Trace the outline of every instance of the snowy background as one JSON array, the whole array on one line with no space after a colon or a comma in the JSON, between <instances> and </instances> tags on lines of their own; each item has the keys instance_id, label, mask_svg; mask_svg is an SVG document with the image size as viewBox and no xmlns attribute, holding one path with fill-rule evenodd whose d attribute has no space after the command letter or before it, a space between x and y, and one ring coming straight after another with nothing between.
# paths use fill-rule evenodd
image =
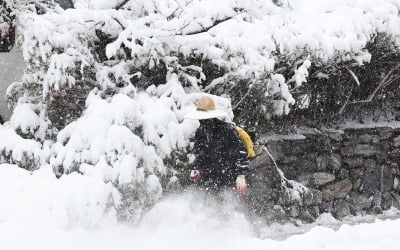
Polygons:
<instances>
[{"instance_id":1,"label":"snowy background","mask_svg":"<svg viewBox=\"0 0 400 250\"><path fill-rule=\"evenodd\" d=\"M265 86L263 96L272 101L273 115L287 114L295 101L290 92L307 81L309 67L313 64L348 62L361 65L371 60L365 45L379 33L385 33L396 45L400 45L400 2L396 0L382 0L379 5L376 0L284 0L278 6L269 1L206 1L157 1L132 0L119 10L108 9L124 1L102 1L76 0L75 9L63 10L57 7L42 15L23 9L19 18L25 69L23 77L8 88L7 95L14 107L10 121L0 127L0 180L0 244L6 249L188 249L340 249L396 249L400 240L398 211L391 211L375 221L367 218L356 218L348 225L342 225L326 214L311 226L275 225L253 227L254 219L238 209L231 197L226 197L227 202L210 201L201 194L191 192L164 197L164 190L175 182L179 168L174 153L187 151L198 122L183 119L203 92L221 88L226 95L216 98L218 107L233 115L230 99L224 90L233 88L237 80L252 79L251 84ZM61 102L71 95L71 89L83 95L82 111L75 117L57 108L66 106ZM278 63L283 61L293 68L293 74L288 78L279 73ZM207 61L223 74L209 76L202 67ZM17 74L6 74L10 85ZM162 71L162 78L150 78ZM191 64L190 57L200 61Z\"/></svg>"},{"instance_id":2,"label":"snowy background","mask_svg":"<svg viewBox=\"0 0 400 250\"><path fill-rule=\"evenodd\" d=\"M20 80L23 74L24 64L22 54L22 52L15 49L8 53L0 53L0 95L4 96L7 88L12 82ZM9 120L11 113L9 109L8 110L8 105L5 98L0 98L0 115L2 115L4 119Z\"/></svg>"}]
</instances>

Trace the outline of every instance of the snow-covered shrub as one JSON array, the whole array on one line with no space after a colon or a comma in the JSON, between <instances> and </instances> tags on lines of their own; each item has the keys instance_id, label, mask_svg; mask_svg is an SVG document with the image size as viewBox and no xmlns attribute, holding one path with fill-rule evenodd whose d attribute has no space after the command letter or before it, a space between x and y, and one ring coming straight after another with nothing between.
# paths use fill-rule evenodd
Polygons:
<instances>
[{"instance_id":1,"label":"snow-covered shrub","mask_svg":"<svg viewBox=\"0 0 400 250\"><path fill-rule=\"evenodd\" d=\"M46 159L42 144L32 139L25 139L20 136L16 134L14 130L5 126L0 126L0 163L6 163L15 164L22 168L24 168L31 171L37 169L45 163Z\"/></svg>"},{"instance_id":2,"label":"snow-covered shrub","mask_svg":"<svg viewBox=\"0 0 400 250\"><path fill-rule=\"evenodd\" d=\"M393 41L387 34L379 34L373 37L366 47L371 55L371 60L369 64L359 65L352 62L337 63L326 65L314 64L309 71L308 82L304 84L293 93L293 97L297 100L290 113L283 119L277 118L273 119L274 129L290 129L295 122L297 126L319 127L340 124L349 121L353 121L362 123L375 122L389 122L395 120L400 120L399 105L400 95L398 77L400 71L399 66L396 62L400 60L400 52L397 45Z\"/></svg>"}]
</instances>

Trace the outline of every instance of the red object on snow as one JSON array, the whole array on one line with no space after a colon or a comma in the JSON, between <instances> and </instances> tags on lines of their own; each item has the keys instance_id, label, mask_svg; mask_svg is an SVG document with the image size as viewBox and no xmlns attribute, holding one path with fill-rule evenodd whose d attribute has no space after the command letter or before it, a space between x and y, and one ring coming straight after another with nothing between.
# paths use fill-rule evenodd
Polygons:
<instances>
[{"instance_id":1,"label":"red object on snow","mask_svg":"<svg viewBox=\"0 0 400 250\"><path fill-rule=\"evenodd\" d=\"M190 176L191 180L195 182L195 183L199 182L199 181L201 177L200 171L196 170L192 170L190 174Z\"/></svg>"}]
</instances>

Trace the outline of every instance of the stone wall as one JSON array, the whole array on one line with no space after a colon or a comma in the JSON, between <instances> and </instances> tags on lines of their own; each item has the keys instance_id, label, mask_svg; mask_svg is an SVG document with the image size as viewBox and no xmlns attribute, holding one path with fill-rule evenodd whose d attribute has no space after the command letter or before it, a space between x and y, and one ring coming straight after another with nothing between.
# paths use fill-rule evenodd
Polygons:
<instances>
[{"instance_id":1,"label":"stone wall","mask_svg":"<svg viewBox=\"0 0 400 250\"><path fill-rule=\"evenodd\" d=\"M251 194L256 211L276 220L292 218L308 221L313 221L320 213L331 212L335 217L340 219L350 214L355 215L370 213L379 213L392 207L400 208L400 173L399 169L400 161L400 128L381 127L381 128L346 129L333 132L312 132L289 136L270 136L266 141L266 145L285 177L280 176L279 170L263 154L252 163L252 174L250 180L252 185ZM296 181L282 185L284 179L287 183L286 179ZM306 187L306 191L299 189L302 185Z\"/></svg>"}]
</instances>

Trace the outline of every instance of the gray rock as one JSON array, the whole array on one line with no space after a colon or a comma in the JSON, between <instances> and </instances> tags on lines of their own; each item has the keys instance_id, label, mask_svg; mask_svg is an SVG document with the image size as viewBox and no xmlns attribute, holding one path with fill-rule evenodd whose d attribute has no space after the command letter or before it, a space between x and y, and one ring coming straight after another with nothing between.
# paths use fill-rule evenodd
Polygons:
<instances>
[{"instance_id":1,"label":"gray rock","mask_svg":"<svg viewBox=\"0 0 400 250\"><path fill-rule=\"evenodd\" d=\"M303 204L307 206L314 205L313 203L314 201L313 197L314 199L314 193L312 192L313 191L309 189L308 191L307 189L307 191L303 193Z\"/></svg>"},{"instance_id":2,"label":"gray rock","mask_svg":"<svg viewBox=\"0 0 400 250\"><path fill-rule=\"evenodd\" d=\"M267 216L269 220L279 221L283 221L283 220L287 219L287 216L284 210L281 206L277 205L274 205L271 210L270 208L268 212L267 211L268 216Z\"/></svg>"},{"instance_id":3,"label":"gray rock","mask_svg":"<svg viewBox=\"0 0 400 250\"><path fill-rule=\"evenodd\" d=\"M388 150L381 149L383 150L381 151L382 153L377 154L375 158L376 158L376 161L380 164L381 164L385 165L387 162L388 156L387 154Z\"/></svg>"},{"instance_id":4,"label":"gray rock","mask_svg":"<svg viewBox=\"0 0 400 250\"><path fill-rule=\"evenodd\" d=\"M312 172L317 171L317 165L313 162L311 160L305 159L299 159L296 163L296 167L303 172Z\"/></svg>"},{"instance_id":5,"label":"gray rock","mask_svg":"<svg viewBox=\"0 0 400 250\"><path fill-rule=\"evenodd\" d=\"M320 211L319 206L311 206L307 209L309 213L313 218L317 218L320 214Z\"/></svg>"},{"instance_id":6,"label":"gray rock","mask_svg":"<svg viewBox=\"0 0 400 250\"><path fill-rule=\"evenodd\" d=\"M368 210L372 205L372 203L373 199L359 194L358 192L352 192L349 196L349 204L353 214L356 214L362 211Z\"/></svg>"},{"instance_id":7,"label":"gray rock","mask_svg":"<svg viewBox=\"0 0 400 250\"><path fill-rule=\"evenodd\" d=\"M315 218L307 211L301 211L298 217L300 220L308 223L311 223L315 221Z\"/></svg>"},{"instance_id":8,"label":"gray rock","mask_svg":"<svg viewBox=\"0 0 400 250\"><path fill-rule=\"evenodd\" d=\"M273 163L273 162L269 155L264 151L260 154L255 158L250 161L250 169L254 169L260 167L264 167L268 168L272 167Z\"/></svg>"},{"instance_id":9,"label":"gray rock","mask_svg":"<svg viewBox=\"0 0 400 250\"><path fill-rule=\"evenodd\" d=\"M367 163L366 166L366 170L363 179L363 183L361 189L362 192L368 195L372 195L380 191L381 177L381 171L375 167L371 166L367 167ZM373 160L366 161L369 162L373 165L376 163L372 164Z\"/></svg>"},{"instance_id":10,"label":"gray rock","mask_svg":"<svg viewBox=\"0 0 400 250\"><path fill-rule=\"evenodd\" d=\"M392 128L386 127L382 127L384 128L379 128L378 133L381 139L381 140L385 140L389 139L393 136L394 132Z\"/></svg>"},{"instance_id":11,"label":"gray rock","mask_svg":"<svg viewBox=\"0 0 400 250\"><path fill-rule=\"evenodd\" d=\"M358 168L359 169L354 169L351 171L351 175L353 179L358 178L362 178L364 175L364 169Z\"/></svg>"},{"instance_id":12,"label":"gray rock","mask_svg":"<svg viewBox=\"0 0 400 250\"><path fill-rule=\"evenodd\" d=\"M388 158L389 158L396 161L400 158L400 148L398 147L396 148L395 148L391 150L388 151Z\"/></svg>"},{"instance_id":13,"label":"gray rock","mask_svg":"<svg viewBox=\"0 0 400 250\"><path fill-rule=\"evenodd\" d=\"M358 191L360 191L360 188L362 184L362 179L360 178L358 178L354 180L353 183L353 190Z\"/></svg>"},{"instance_id":14,"label":"gray rock","mask_svg":"<svg viewBox=\"0 0 400 250\"><path fill-rule=\"evenodd\" d=\"M354 155L358 155L366 157L374 156L374 155L378 154L378 150L376 146L367 144L358 144L356 145L355 146L353 150L354 154Z\"/></svg>"},{"instance_id":15,"label":"gray rock","mask_svg":"<svg viewBox=\"0 0 400 250\"><path fill-rule=\"evenodd\" d=\"M396 176L394 179L394 185L393 186L394 190L399 191L400 191L400 183L398 178Z\"/></svg>"},{"instance_id":16,"label":"gray rock","mask_svg":"<svg viewBox=\"0 0 400 250\"><path fill-rule=\"evenodd\" d=\"M340 142L343 140L342 134L337 132L331 132L333 133L329 133L327 134L329 138L335 141Z\"/></svg>"},{"instance_id":17,"label":"gray rock","mask_svg":"<svg viewBox=\"0 0 400 250\"><path fill-rule=\"evenodd\" d=\"M342 160L340 155L336 154L331 154L328 159L328 169L329 169L335 172L339 171L342 165Z\"/></svg>"},{"instance_id":18,"label":"gray rock","mask_svg":"<svg viewBox=\"0 0 400 250\"><path fill-rule=\"evenodd\" d=\"M380 137L376 135L373 135L372 138L372 143L375 144L379 143L380 141Z\"/></svg>"},{"instance_id":19,"label":"gray rock","mask_svg":"<svg viewBox=\"0 0 400 250\"><path fill-rule=\"evenodd\" d=\"M344 146L346 147L342 147L340 151L342 156L353 156L355 152L354 149L354 147L352 146Z\"/></svg>"},{"instance_id":20,"label":"gray rock","mask_svg":"<svg viewBox=\"0 0 400 250\"><path fill-rule=\"evenodd\" d=\"M345 157L343 160L343 161L348 167L349 168L356 168L364 165L364 158L360 157Z\"/></svg>"},{"instance_id":21,"label":"gray rock","mask_svg":"<svg viewBox=\"0 0 400 250\"><path fill-rule=\"evenodd\" d=\"M365 192L371 195L379 191L380 192L387 192L393 189L394 187L394 177L390 168L386 166L382 166L378 167L369 166L366 171L364 176L363 183L363 192Z\"/></svg>"},{"instance_id":22,"label":"gray rock","mask_svg":"<svg viewBox=\"0 0 400 250\"><path fill-rule=\"evenodd\" d=\"M367 144L371 142L373 138L373 136L369 134L366 134L359 136L358 141L361 143L365 143Z\"/></svg>"},{"instance_id":23,"label":"gray rock","mask_svg":"<svg viewBox=\"0 0 400 250\"><path fill-rule=\"evenodd\" d=\"M398 193L391 192L391 194L393 198L393 206L398 209L400 209L400 195L396 194Z\"/></svg>"},{"instance_id":24,"label":"gray rock","mask_svg":"<svg viewBox=\"0 0 400 250\"><path fill-rule=\"evenodd\" d=\"M380 207L374 207L372 210L373 213L376 214L382 214L383 212L382 208Z\"/></svg>"},{"instance_id":25,"label":"gray rock","mask_svg":"<svg viewBox=\"0 0 400 250\"><path fill-rule=\"evenodd\" d=\"M299 216L300 212L298 207L296 206L291 206L288 213L291 218L297 218Z\"/></svg>"},{"instance_id":26,"label":"gray rock","mask_svg":"<svg viewBox=\"0 0 400 250\"><path fill-rule=\"evenodd\" d=\"M394 198L389 194L391 193L386 192L382 194L382 198L381 207L383 210L387 210L391 208L393 205L394 207Z\"/></svg>"},{"instance_id":27,"label":"gray rock","mask_svg":"<svg viewBox=\"0 0 400 250\"><path fill-rule=\"evenodd\" d=\"M325 172L317 172L313 174L313 179L316 186L319 186L324 185L333 181L336 179L335 175L331 173Z\"/></svg>"},{"instance_id":28,"label":"gray rock","mask_svg":"<svg viewBox=\"0 0 400 250\"><path fill-rule=\"evenodd\" d=\"M346 179L344 180L328 186L323 189L322 192L323 199L329 201L335 199L344 199L351 190L352 188L352 184L350 180Z\"/></svg>"},{"instance_id":29,"label":"gray rock","mask_svg":"<svg viewBox=\"0 0 400 250\"><path fill-rule=\"evenodd\" d=\"M335 152L340 151L340 150L342 146L342 144L338 143L331 143L330 145L332 153L333 152Z\"/></svg>"},{"instance_id":30,"label":"gray rock","mask_svg":"<svg viewBox=\"0 0 400 250\"><path fill-rule=\"evenodd\" d=\"M381 192L388 192L392 190L394 186L394 177L390 168L386 166L381 166Z\"/></svg>"},{"instance_id":31,"label":"gray rock","mask_svg":"<svg viewBox=\"0 0 400 250\"><path fill-rule=\"evenodd\" d=\"M367 171L372 171L376 170L376 161L372 159L368 159L364 162L366 163L364 164Z\"/></svg>"},{"instance_id":32,"label":"gray rock","mask_svg":"<svg viewBox=\"0 0 400 250\"><path fill-rule=\"evenodd\" d=\"M306 152L311 151L306 149L309 149L309 145L303 140L298 140L294 145L290 145L287 149L287 153L288 152L295 155L297 154L302 155L300 154L304 154L304 152Z\"/></svg>"},{"instance_id":33,"label":"gray rock","mask_svg":"<svg viewBox=\"0 0 400 250\"><path fill-rule=\"evenodd\" d=\"M296 156L290 156L286 157L283 157L281 160L282 163L285 164L290 164L295 162L299 160L298 159Z\"/></svg>"},{"instance_id":34,"label":"gray rock","mask_svg":"<svg viewBox=\"0 0 400 250\"><path fill-rule=\"evenodd\" d=\"M333 205L333 214L335 217L335 218L339 219L339 220L344 218L345 217L350 215L350 209L349 205L346 201L342 200L337 200L339 201L335 201Z\"/></svg>"},{"instance_id":35,"label":"gray rock","mask_svg":"<svg viewBox=\"0 0 400 250\"><path fill-rule=\"evenodd\" d=\"M400 135L398 136L397 136L393 139L394 141L394 146L396 147L400 147Z\"/></svg>"},{"instance_id":36,"label":"gray rock","mask_svg":"<svg viewBox=\"0 0 400 250\"><path fill-rule=\"evenodd\" d=\"M300 175L297 179L297 181L303 185L307 186L308 187L313 185L313 178L314 180L313 174L302 174L304 175Z\"/></svg>"},{"instance_id":37,"label":"gray rock","mask_svg":"<svg viewBox=\"0 0 400 250\"><path fill-rule=\"evenodd\" d=\"M333 202L334 201L327 201L323 202L320 206L320 212L323 213L330 213L332 212Z\"/></svg>"},{"instance_id":38,"label":"gray rock","mask_svg":"<svg viewBox=\"0 0 400 250\"><path fill-rule=\"evenodd\" d=\"M348 169L340 169L339 173L338 174L338 179L348 179L349 177L349 173L350 173Z\"/></svg>"},{"instance_id":39,"label":"gray rock","mask_svg":"<svg viewBox=\"0 0 400 250\"><path fill-rule=\"evenodd\" d=\"M323 171L327 169L328 162L328 158L327 155L321 155L317 157L316 162L317 168L319 171Z\"/></svg>"},{"instance_id":40,"label":"gray rock","mask_svg":"<svg viewBox=\"0 0 400 250\"><path fill-rule=\"evenodd\" d=\"M285 156L282 145L277 142L272 142L268 143L268 148L272 156L274 157L275 161L279 161L283 158L285 157Z\"/></svg>"},{"instance_id":41,"label":"gray rock","mask_svg":"<svg viewBox=\"0 0 400 250\"><path fill-rule=\"evenodd\" d=\"M318 205L322 204L322 192L319 190L313 189L311 190L312 194L312 200L311 204L314 205Z\"/></svg>"},{"instance_id":42,"label":"gray rock","mask_svg":"<svg viewBox=\"0 0 400 250\"><path fill-rule=\"evenodd\" d=\"M375 207L380 207L382 202L382 193L378 192L377 192L371 197L373 198L372 201L372 206Z\"/></svg>"}]
</instances>

